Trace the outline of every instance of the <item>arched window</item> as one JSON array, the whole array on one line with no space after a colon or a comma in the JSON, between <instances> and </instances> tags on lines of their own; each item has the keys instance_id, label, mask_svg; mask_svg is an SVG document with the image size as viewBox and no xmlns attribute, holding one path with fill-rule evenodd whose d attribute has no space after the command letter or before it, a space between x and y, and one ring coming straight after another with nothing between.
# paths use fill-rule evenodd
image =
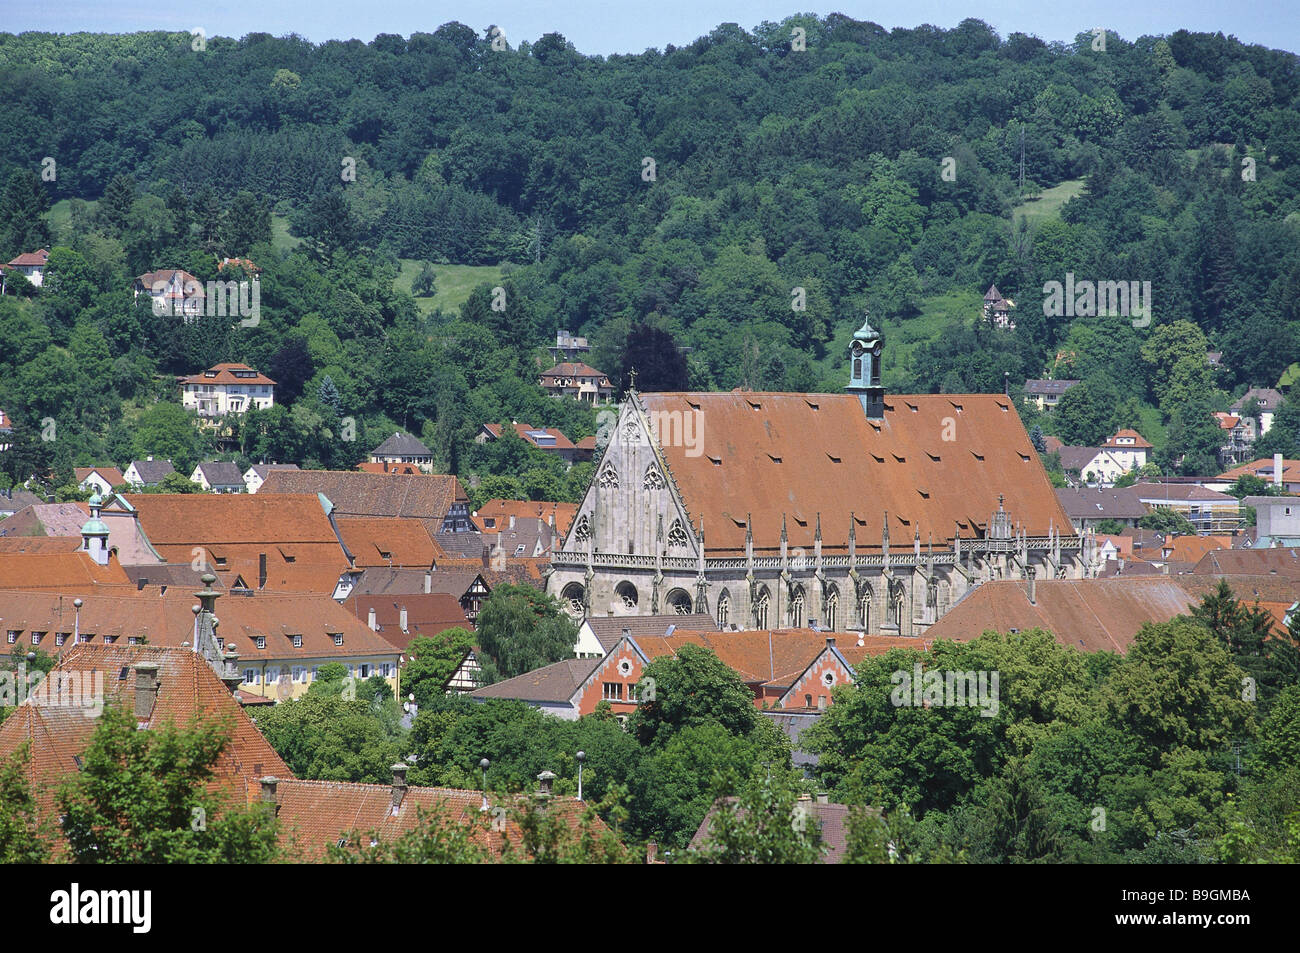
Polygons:
<instances>
[{"instance_id":1,"label":"arched window","mask_svg":"<svg viewBox=\"0 0 1300 953\"><path fill-rule=\"evenodd\" d=\"M615 593L622 603L622 608L628 611L632 611L636 609L638 604L638 594L634 585L625 580L621 582L616 586Z\"/></svg>"},{"instance_id":2,"label":"arched window","mask_svg":"<svg viewBox=\"0 0 1300 953\"><path fill-rule=\"evenodd\" d=\"M893 622L898 627L901 633L903 624L904 602L904 598L903 593L899 590L894 597L893 612Z\"/></svg>"},{"instance_id":3,"label":"arched window","mask_svg":"<svg viewBox=\"0 0 1300 953\"><path fill-rule=\"evenodd\" d=\"M838 615L838 590L834 585L830 585L826 598L825 621L825 628L830 631L835 631L837 627Z\"/></svg>"},{"instance_id":4,"label":"arched window","mask_svg":"<svg viewBox=\"0 0 1300 953\"><path fill-rule=\"evenodd\" d=\"M855 358L853 364L853 375L855 380L862 380L862 362L861 358Z\"/></svg>"},{"instance_id":5,"label":"arched window","mask_svg":"<svg viewBox=\"0 0 1300 953\"><path fill-rule=\"evenodd\" d=\"M668 593L667 600L671 613L681 615L690 614L692 609L692 601L690 595L684 590L679 588L675 588Z\"/></svg>"},{"instance_id":6,"label":"arched window","mask_svg":"<svg viewBox=\"0 0 1300 953\"><path fill-rule=\"evenodd\" d=\"M582 585L572 581L564 587L560 596L568 605L569 611L573 614L580 617L584 614L584 589Z\"/></svg>"},{"instance_id":7,"label":"arched window","mask_svg":"<svg viewBox=\"0 0 1300 953\"><path fill-rule=\"evenodd\" d=\"M860 604L859 620L860 625L864 632L870 632L871 626L872 596L869 590L863 594Z\"/></svg>"},{"instance_id":8,"label":"arched window","mask_svg":"<svg viewBox=\"0 0 1300 953\"><path fill-rule=\"evenodd\" d=\"M770 595L768 590L765 586L760 589L754 609L755 626L759 629L768 629L768 617L770 605Z\"/></svg>"},{"instance_id":9,"label":"arched window","mask_svg":"<svg viewBox=\"0 0 1300 953\"><path fill-rule=\"evenodd\" d=\"M718 599L717 606L717 621L720 628L725 629L729 621L730 601L729 592L724 589Z\"/></svg>"},{"instance_id":10,"label":"arched window","mask_svg":"<svg viewBox=\"0 0 1300 953\"><path fill-rule=\"evenodd\" d=\"M790 624L792 628L798 628L803 626L804 620L804 609L805 603L803 587L797 587L791 599L790 612Z\"/></svg>"}]
</instances>

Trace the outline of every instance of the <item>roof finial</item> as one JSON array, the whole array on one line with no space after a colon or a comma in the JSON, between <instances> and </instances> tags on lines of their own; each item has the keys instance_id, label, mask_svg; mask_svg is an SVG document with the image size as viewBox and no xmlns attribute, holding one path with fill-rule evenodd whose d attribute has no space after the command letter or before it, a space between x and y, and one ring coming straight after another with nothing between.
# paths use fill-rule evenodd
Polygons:
<instances>
[{"instance_id":1,"label":"roof finial","mask_svg":"<svg viewBox=\"0 0 1300 953\"><path fill-rule=\"evenodd\" d=\"M634 394L636 391L636 384L637 370L634 366L629 372L629 388Z\"/></svg>"}]
</instances>

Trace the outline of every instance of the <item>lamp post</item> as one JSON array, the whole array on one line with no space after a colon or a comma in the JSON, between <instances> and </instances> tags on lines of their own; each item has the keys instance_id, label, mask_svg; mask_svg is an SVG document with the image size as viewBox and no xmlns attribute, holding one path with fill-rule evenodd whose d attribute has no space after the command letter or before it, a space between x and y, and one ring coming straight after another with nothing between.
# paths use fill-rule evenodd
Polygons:
<instances>
[{"instance_id":1,"label":"lamp post","mask_svg":"<svg viewBox=\"0 0 1300 953\"><path fill-rule=\"evenodd\" d=\"M583 763L585 760L585 752L580 750L576 753L576 758L578 765L578 779L577 800L583 801L582 787L583 771Z\"/></svg>"},{"instance_id":2,"label":"lamp post","mask_svg":"<svg viewBox=\"0 0 1300 953\"><path fill-rule=\"evenodd\" d=\"M482 774L482 801L480 810L485 812L490 809L486 795L486 772L491 763L488 758L482 758L479 763Z\"/></svg>"}]
</instances>

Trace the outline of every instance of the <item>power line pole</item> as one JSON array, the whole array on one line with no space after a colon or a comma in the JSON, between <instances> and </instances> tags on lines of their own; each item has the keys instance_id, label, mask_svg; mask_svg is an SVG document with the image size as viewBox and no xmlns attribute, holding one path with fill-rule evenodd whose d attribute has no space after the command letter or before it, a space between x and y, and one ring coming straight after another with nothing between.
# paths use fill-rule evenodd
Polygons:
<instances>
[{"instance_id":1,"label":"power line pole","mask_svg":"<svg viewBox=\"0 0 1300 953\"><path fill-rule=\"evenodd\" d=\"M1020 195L1023 196L1024 186L1024 127L1022 123L1019 130L1020 150L1020 163L1019 186Z\"/></svg>"}]
</instances>

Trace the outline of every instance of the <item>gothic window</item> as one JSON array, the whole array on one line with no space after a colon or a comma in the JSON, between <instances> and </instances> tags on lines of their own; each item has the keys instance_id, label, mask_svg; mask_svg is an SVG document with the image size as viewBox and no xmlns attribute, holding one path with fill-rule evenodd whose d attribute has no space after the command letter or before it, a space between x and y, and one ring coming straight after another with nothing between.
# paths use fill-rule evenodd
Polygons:
<instances>
[{"instance_id":1,"label":"gothic window","mask_svg":"<svg viewBox=\"0 0 1300 953\"><path fill-rule=\"evenodd\" d=\"M872 603L871 594L869 590L863 594L860 605L860 625L864 632L870 632Z\"/></svg>"},{"instance_id":2,"label":"gothic window","mask_svg":"<svg viewBox=\"0 0 1300 953\"><path fill-rule=\"evenodd\" d=\"M646 470L643 481L643 488L647 490L655 490L662 489L665 484L663 476L654 465L650 465Z\"/></svg>"},{"instance_id":3,"label":"gothic window","mask_svg":"<svg viewBox=\"0 0 1300 953\"><path fill-rule=\"evenodd\" d=\"M581 585L575 582L565 586L560 597L566 602L571 613L580 617L584 614L584 591Z\"/></svg>"},{"instance_id":4,"label":"gothic window","mask_svg":"<svg viewBox=\"0 0 1300 953\"><path fill-rule=\"evenodd\" d=\"M835 631L837 626L838 606L838 591L835 586L831 586L826 597L825 622L825 628L831 631Z\"/></svg>"},{"instance_id":5,"label":"gothic window","mask_svg":"<svg viewBox=\"0 0 1300 953\"><path fill-rule=\"evenodd\" d=\"M804 620L804 609L805 601L803 588L799 587L794 592L792 596L790 610L790 623L792 628L799 628L803 626Z\"/></svg>"},{"instance_id":6,"label":"gothic window","mask_svg":"<svg viewBox=\"0 0 1300 953\"><path fill-rule=\"evenodd\" d=\"M601 470L598 480L599 486L604 489L617 489L619 486L619 478L617 472L612 463L607 463Z\"/></svg>"},{"instance_id":7,"label":"gothic window","mask_svg":"<svg viewBox=\"0 0 1300 953\"><path fill-rule=\"evenodd\" d=\"M585 542L591 536L590 525L587 515L583 515L578 521L573 531L575 539L580 542Z\"/></svg>"},{"instance_id":8,"label":"gothic window","mask_svg":"<svg viewBox=\"0 0 1300 953\"><path fill-rule=\"evenodd\" d=\"M717 620L719 627L725 629L728 624L730 607L730 599L728 591L724 590L718 598L717 609Z\"/></svg>"},{"instance_id":9,"label":"gothic window","mask_svg":"<svg viewBox=\"0 0 1300 953\"><path fill-rule=\"evenodd\" d=\"M759 629L767 629L770 604L770 595L767 587L761 587L754 609L755 626Z\"/></svg>"},{"instance_id":10,"label":"gothic window","mask_svg":"<svg viewBox=\"0 0 1300 953\"><path fill-rule=\"evenodd\" d=\"M691 598L687 592L679 588L671 590L667 598L667 602L670 609L673 614L683 615L690 614L692 607Z\"/></svg>"},{"instance_id":11,"label":"gothic window","mask_svg":"<svg viewBox=\"0 0 1300 953\"><path fill-rule=\"evenodd\" d=\"M898 627L901 633L903 625L904 601L903 593L899 590L894 597L893 616L893 622Z\"/></svg>"},{"instance_id":12,"label":"gothic window","mask_svg":"<svg viewBox=\"0 0 1300 953\"><path fill-rule=\"evenodd\" d=\"M623 581L618 584L615 591L617 596L621 600L623 609L631 611L636 609L638 604L638 594L636 588L629 581Z\"/></svg>"},{"instance_id":13,"label":"gothic window","mask_svg":"<svg viewBox=\"0 0 1300 953\"><path fill-rule=\"evenodd\" d=\"M681 547L685 547L689 545L687 535L679 518L673 522L668 534L668 541L670 545Z\"/></svg>"}]
</instances>

